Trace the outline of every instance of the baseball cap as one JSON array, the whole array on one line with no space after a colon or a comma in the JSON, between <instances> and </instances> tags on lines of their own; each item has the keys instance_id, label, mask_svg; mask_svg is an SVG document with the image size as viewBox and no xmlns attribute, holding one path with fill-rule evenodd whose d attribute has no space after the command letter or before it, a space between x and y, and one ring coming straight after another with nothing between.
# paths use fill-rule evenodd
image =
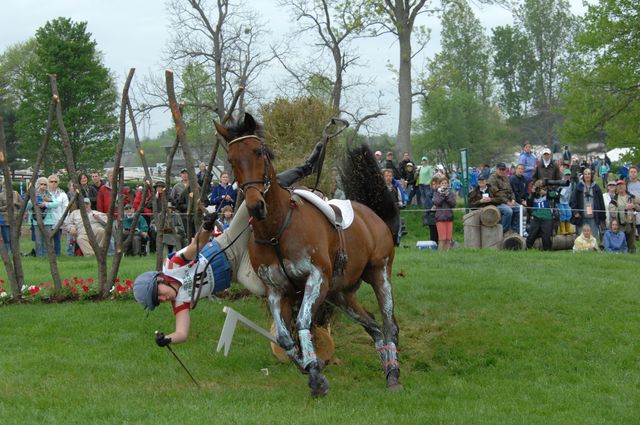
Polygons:
<instances>
[{"instance_id":1,"label":"baseball cap","mask_svg":"<svg viewBox=\"0 0 640 425\"><path fill-rule=\"evenodd\" d=\"M378 150L376 152L375 150L375 155L382 155L382 152Z\"/></svg>"},{"instance_id":2,"label":"baseball cap","mask_svg":"<svg viewBox=\"0 0 640 425\"><path fill-rule=\"evenodd\" d=\"M617 181L616 184L616 185L625 184L626 186L626 182L623 180L621 179Z\"/></svg>"},{"instance_id":3,"label":"baseball cap","mask_svg":"<svg viewBox=\"0 0 640 425\"><path fill-rule=\"evenodd\" d=\"M565 169L563 172L564 175L571 175L571 170L569 169Z\"/></svg>"},{"instance_id":4,"label":"baseball cap","mask_svg":"<svg viewBox=\"0 0 640 425\"><path fill-rule=\"evenodd\" d=\"M481 180L486 181L487 179L487 178L486 174L480 174L477 179L479 181Z\"/></svg>"},{"instance_id":5,"label":"baseball cap","mask_svg":"<svg viewBox=\"0 0 640 425\"><path fill-rule=\"evenodd\" d=\"M423 161L424 161L428 160L427 156L423 156L421 159Z\"/></svg>"},{"instance_id":6,"label":"baseball cap","mask_svg":"<svg viewBox=\"0 0 640 425\"><path fill-rule=\"evenodd\" d=\"M91 203L91 202L90 198L86 198L86 196L83 200L84 203Z\"/></svg>"},{"instance_id":7,"label":"baseball cap","mask_svg":"<svg viewBox=\"0 0 640 425\"><path fill-rule=\"evenodd\" d=\"M186 173L187 171L187 169L186 168L182 168L180 171L180 173Z\"/></svg>"},{"instance_id":8,"label":"baseball cap","mask_svg":"<svg viewBox=\"0 0 640 425\"><path fill-rule=\"evenodd\" d=\"M390 151L388 152L387 152L386 156L389 156L394 154L392 153L394 152Z\"/></svg>"},{"instance_id":9,"label":"baseball cap","mask_svg":"<svg viewBox=\"0 0 640 425\"><path fill-rule=\"evenodd\" d=\"M551 150L548 148L544 148L542 152L543 156L545 154L551 154Z\"/></svg>"},{"instance_id":10,"label":"baseball cap","mask_svg":"<svg viewBox=\"0 0 640 425\"><path fill-rule=\"evenodd\" d=\"M166 185L164 181L158 181L156 182L155 182L153 186L156 187L160 186L161 187L166 187Z\"/></svg>"},{"instance_id":11,"label":"baseball cap","mask_svg":"<svg viewBox=\"0 0 640 425\"><path fill-rule=\"evenodd\" d=\"M615 186L617 185L616 181L611 180L611 181L608 182L607 186Z\"/></svg>"},{"instance_id":12,"label":"baseball cap","mask_svg":"<svg viewBox=\"0 0 640 425\"><path fill-rule=\"evenodd\" d=\"M496 168L501 169L506 169L506 164L503 162L499 162L496 164Z\"/></svg>"},{"instance_id":13,"label":"baseball cap","mask_svg":"<svg viewBox=\"0 0 640 425\"><path fill-rule=\"evenodd\" d=\"M158 287L156 279L159 273L154 271L148 271L150 272L145 272L138 276L134 282L133 286L134 298L147 309L151 311L159 304L158 297Z\"/></svg>"}]
</instances>

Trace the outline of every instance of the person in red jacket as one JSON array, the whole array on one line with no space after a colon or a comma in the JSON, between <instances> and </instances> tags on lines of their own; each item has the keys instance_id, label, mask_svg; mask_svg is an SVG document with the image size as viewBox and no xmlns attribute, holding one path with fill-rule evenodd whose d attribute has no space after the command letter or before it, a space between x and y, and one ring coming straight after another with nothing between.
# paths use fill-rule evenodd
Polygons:
<instances>
[{"instance_id":1,"label":"person in red jacket","mask_svg":"<svg viewBox=\"0 0 640 425\"><path fill-rule=\"evenodd\" d=\"M107 170L107 181L102 185L98 191L97 201L96 202L97 210L106 214L108 214L111 203L111 196L113 181L113 170ZM128 193L128 189L124 186L123 191L124 198L123 205L130 203ZM117 202L114 211L114 218L117 218Z\"/></svg>"}]
</instances>

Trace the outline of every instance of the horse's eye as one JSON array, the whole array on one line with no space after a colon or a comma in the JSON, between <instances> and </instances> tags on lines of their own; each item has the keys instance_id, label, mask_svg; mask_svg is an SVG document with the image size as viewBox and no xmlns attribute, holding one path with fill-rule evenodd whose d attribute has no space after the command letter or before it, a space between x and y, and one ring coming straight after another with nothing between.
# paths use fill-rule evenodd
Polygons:
<instances>
[{"instance_id":1,"label":"horse's eye","mask_svg":"<svg viewBox=\"0 0 640 425\"><path fill-rule=\"evenodd\" d=\"M260 158L263 154L263 150L261 148L257 148L255 151L255 154L257 158Z\"/></svg>"}]
</instances>

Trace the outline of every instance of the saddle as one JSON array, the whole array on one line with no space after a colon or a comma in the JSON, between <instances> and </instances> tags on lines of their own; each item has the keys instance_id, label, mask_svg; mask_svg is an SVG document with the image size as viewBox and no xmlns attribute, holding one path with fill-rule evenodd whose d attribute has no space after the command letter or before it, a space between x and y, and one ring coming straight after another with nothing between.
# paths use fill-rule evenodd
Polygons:
<instances>
[{"instance_id":1,"label":"saddle","mask_svg":"<svg viewBox=\"0 0 640 425\"><path fill-rule=\"evenodd\" d=\"M314 205L317 209L321 211L332 225L338 229L345 230L353 223L354 217L354 213L351 201L347 200L334 199L329 201L326 201L307 189L293 189L293 195L296 195Z\"/></svg>"},{"instance_id":2,"label":"saddle","mask_svg":"<svg viewBox=\"0 0 640 425\"><path fill-rule=\"evenodd\" d=\"M337 276L344 274L348 258L346 250L346 243L343 231L347 229L353 222L354 218L354 212L351 201L337 199L326 201L311 191L303 189L293 189L291 196L295 201L295 197L302 198L310 203L323 213L330 223L337 231L340 241L340 248L337 252L334 261L334 275Z\"/></svg>"}]
</instances>

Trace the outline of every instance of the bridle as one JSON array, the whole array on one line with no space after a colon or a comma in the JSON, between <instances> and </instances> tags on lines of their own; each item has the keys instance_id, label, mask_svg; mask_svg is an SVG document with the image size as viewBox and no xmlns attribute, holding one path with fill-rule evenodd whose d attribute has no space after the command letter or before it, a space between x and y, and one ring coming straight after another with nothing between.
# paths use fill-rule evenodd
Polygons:
<instances>
[{"instance_id":1,"label":"bridle","mask_svg":"<svg viewBox=\"0 0 640 425\"><path fill-rule=\"evenodd\" d=\"M241 142L250 139L257 139L260 143L260 152L263 157L264 165L264 170L262 179L255 179L239 183L239 188L244 192L251 188L259 192L263 198L269 190L271 186L271 176L269 172L269 165L270 163L266 148L262 139L255 135L245 135L232 140L228 144L229 148L234 143ZM263 190L259 189L256 185L263 185Z\"/></svg>"}]
</instances>

